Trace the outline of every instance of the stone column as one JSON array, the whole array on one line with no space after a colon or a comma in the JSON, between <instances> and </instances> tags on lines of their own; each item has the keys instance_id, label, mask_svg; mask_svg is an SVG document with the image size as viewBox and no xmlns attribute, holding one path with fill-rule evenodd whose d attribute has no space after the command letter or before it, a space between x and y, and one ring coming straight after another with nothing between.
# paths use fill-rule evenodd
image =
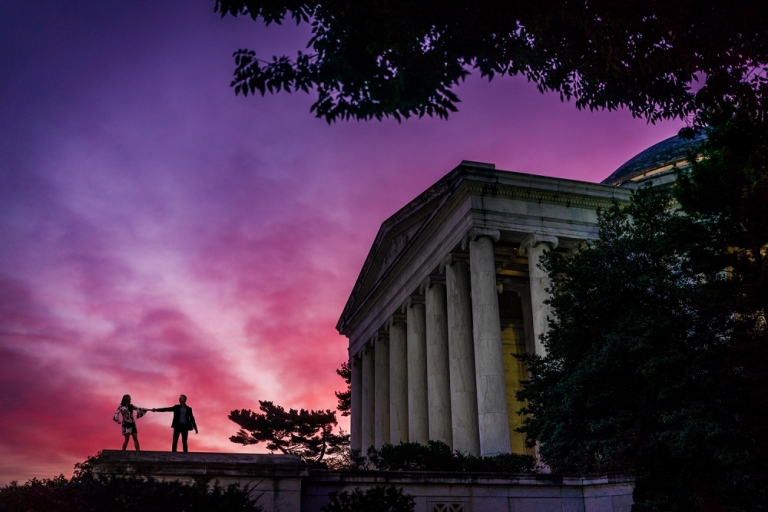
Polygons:
<instances>
[{"instance_id":1,"label":"stone column","mask_svg":"<svg viewBox=\"0 0 768 512\"><path fill-rule=\"evenodd\" d=\"M551 284L548 274L538 266L545 251L555 249L558 245L558 238L548 235L532 234L525 237L521 243L518 252L521 256L527 254L528 258L533 335L534 339L535 353L542 356L546 355L546 351L540 337L548 331L548 317L551 311L549 306L543 303L549 296L547 290Z\"/></svg>"},{"instance_id":2,"label":"stone column","mask_svg":"<svg viewBox=\"0 0 768 512\"><path fill-rule=\"evenodd\" d=\"M427 381L426 344L426 327L425 306L421 300L410 297L404 305L407 316L407 345L408 405L409 442L427 443L429 439Z\"/></svg>"},{"instance_id":3,"label":"stone column","mask_svg":"<svg viewBox=\"0 0 768 512\"><path fill-rule=\"evenodd\" d=\"M445 280L441 277L429 276L422 285L422 292L425 297L426 325L426 344L428 408L429 439L442 441L449 446L453 447L451 417L448 342L447 306Z\"/></svg>"},{"instance_id":4,"label":"stone column","mask_svg":"<svg viewBox=\"0 0 768 512\"><path fill-rule=\"evenodd\" d=\"M375 439L375 376L375 357L373 347L365 347L362 359L363 364L362 373L363 392L362 395L362 426L361 430L362 452L366 453L369 447L374 445Z\"/></svg>"},{"instance_id":5,"label":"stone column","mask_svg":"<svg viewBox=\"0 0 768 512\"><path fill-rule=\"evenodd\" d=\"M469 246L473 328L475 355L475 369L477 386L479 431L481 455L490 456L511 452L506 395L506 391L496 277L496 271L492 244L499 239L500 231L472 228L467 236Z\"/></svg>"},{"instance_id":6,"label":"stone column","mask_svg":"<svg viewBox=\"0 0 768 512\"><path fill-rule=\"evenodd\" d=\"M353 356L350 361L351 375L351 404L350 447L354 450L361 450L362 444L362 360L357 356Z\"/></svg>"},{"instance_id":7,"label":"stone column","mask_svg":"<svg viewBox=\"0 0 768 512\"><path fill-rule=\"evenodd\" d=\"M375 355L375 411L374 446L380 449L382 445L390 442L390 391L389 344L388 333L379 331L374 337Z\"/></svg>"},{"instance_id":8,"label":"stone column","mask_svg":"<svg viewBox=\"0 0 768 512\"><path fill-rule=\"evenodd\" d=\"M504 289L509 289L515 292L519 297L521 301L525 336L526 353L535 354L535 345L533 329L533 321L530 292L530 286L522 283L514 283L504 282Z\"/></svg>"},{"instance_id":9,"label":"stone column","mask_svg":"<svg viewBox=\"0 0 768 512\"><path fill-rule=\"evenodd\" d=\"M389 321L390 376L389 380L390 392L390 443L395 445L404 442L408 442L409 433L408 414L408 389L407 366L407 348L406 319L405 315L394 315Z\"/></svg>"},{"instance_id":10,"label":"stone column","mask_svg":"<svg viewBox=\"0 0 768 512\"><path fill-rule=\"evenodd\" d=\"M472 329L472 314L470 298L470 281L468 265L463 261L456 261L449 255L441 264L446 276L449 371L452 437L454 450L474 455L480 455L474 351Z\"/></svg>"}]
</instances>

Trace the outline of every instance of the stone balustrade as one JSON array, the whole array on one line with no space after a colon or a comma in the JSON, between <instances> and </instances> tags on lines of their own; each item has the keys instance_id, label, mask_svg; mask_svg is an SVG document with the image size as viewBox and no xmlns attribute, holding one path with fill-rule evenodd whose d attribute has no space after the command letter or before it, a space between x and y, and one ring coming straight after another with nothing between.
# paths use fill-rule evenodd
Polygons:
<instances>
[{"instance_id":1,"label":"stone balustrade","mask_svg":"<svg viewBox=\"0 0 768 512\"><path fill-rule=\"evenodd\" d=\"M373 486L394 485L414 498L414 512L546 512L565 510L573 512L630 512L632 504L632 479L622 475L595 475L580 477L533 474L462 473L415 471L337 471L309 469L297 456L281 455L189 452L185 453L104 450L93 466L96 475L139 476L188 482L204 479L224 485L235 483L253 488L252 495L266 512L319 512L329 501L330 491L350 492L357 488L364 490Z\"/></svg>"}]
</instances>

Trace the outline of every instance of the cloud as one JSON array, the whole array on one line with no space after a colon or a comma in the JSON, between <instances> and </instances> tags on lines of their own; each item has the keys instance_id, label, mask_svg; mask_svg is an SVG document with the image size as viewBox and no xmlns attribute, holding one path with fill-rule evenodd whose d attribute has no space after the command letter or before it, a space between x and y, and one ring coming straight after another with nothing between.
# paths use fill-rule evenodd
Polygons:
<instances>
[{"instance_id":1,"label":"cloud","mask_svg":"<svg viewBox=\"0 0 768 512\"><path fill-rule=\"evenodd\" d=\"M0 276L0 388L4 391L0 397L0 452L5 454L0 465L0 480L29 478L33 471L71 472L72 464L104 448L118 448L122 439L111 417L123 393L130 393L138 406L155 407L173 405L181 392L187 394L198 419L202 436L193 439L196 450L238 449L226 441L235 430L226 417L230 410L251 405L251 390L228 371L228 362L219 357L217 347L200 327L180 311L168 308L146 308L133 320L121 319L105 336L74 330L61 324L52 310L41 303L23 282ZM151 413L138 422L143 449L168 449L170 417ZM54 476L39 473L33 476Z\"/></svg>"},{"instance_id":2,"label":"cloud","mask_svg":"<svg viewBox=\"0 0 768 512\"><path fill-rule=\"evenodd\" d=\"M426 119L328 125L309 114L313 95L282 94L253 98L235 97L228 84L233 69L232 50L252 46L266 57L299 49L305 28L264 28L246 19L219 19L205 2L163 4L142 0L123 5L118 16L108 3L93 0L75 4L8 2L0 5L0 68L0 142L0 400L0 482L71 471L73 464L103 448L118 448L123 440L111 418L122 394L129 392L140 406L168 406L185 392L199 420L201 434L191 439L193 450L256 451L228 442L236 427L225 417L234 408L257 408L257 400L270 399L286 407L333 408L343 381L333 372L346 357L346 340L333 330L381 222L465 159L495 162L501 169L599 181L644 147L675 133L677 124L645 125L623 112L583 113L517 79L494 80L491 85L474 76L457 90L463 102L449 121ZM143 449L169 449L170 415L149 414L138 422Z\"/></svg>"}]
</instances>

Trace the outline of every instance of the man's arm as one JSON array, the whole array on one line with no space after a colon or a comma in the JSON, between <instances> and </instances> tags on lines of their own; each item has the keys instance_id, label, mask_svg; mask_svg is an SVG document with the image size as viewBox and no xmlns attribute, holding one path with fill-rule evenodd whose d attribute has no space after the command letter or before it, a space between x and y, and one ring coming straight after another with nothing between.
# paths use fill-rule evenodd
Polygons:
<instances>
[{"instance_id":1,"label":"man's arm","mask_svg":"<svg viewBox=\"0 0 768 512\"><path fill-rule=\"evenodd\" d=\"M154 412L171 412L174 410L174 406L170 406L172 407L160 408L156 408L150 409Z\"/></svg>"}]
</instances>

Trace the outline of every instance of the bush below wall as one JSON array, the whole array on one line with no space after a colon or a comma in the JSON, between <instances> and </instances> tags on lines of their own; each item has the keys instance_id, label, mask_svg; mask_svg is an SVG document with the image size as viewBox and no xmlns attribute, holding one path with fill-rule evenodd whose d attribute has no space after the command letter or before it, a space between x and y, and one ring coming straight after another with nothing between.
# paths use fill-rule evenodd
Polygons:
<instances>
[{"instance_id":1,"label":"bush below wall","mask_svg":"<svg viewBox=\"0 0 768 512\"><path fill-rule=\"evenodd\" d=\"M378 470L397 471L411 471L415 470L436 471L467 472L531 473L536 471L536 460L529 455L515 454L504 454L491 457L481 457L453 451L447 444L439 441L430 441L425 445L414 443L401 443L397 445L385 444L381 449L369 448L367 458L356 454L352 454L352 466L359 469L364 468L374 468Z\"/></svg>"}]
</instances>

